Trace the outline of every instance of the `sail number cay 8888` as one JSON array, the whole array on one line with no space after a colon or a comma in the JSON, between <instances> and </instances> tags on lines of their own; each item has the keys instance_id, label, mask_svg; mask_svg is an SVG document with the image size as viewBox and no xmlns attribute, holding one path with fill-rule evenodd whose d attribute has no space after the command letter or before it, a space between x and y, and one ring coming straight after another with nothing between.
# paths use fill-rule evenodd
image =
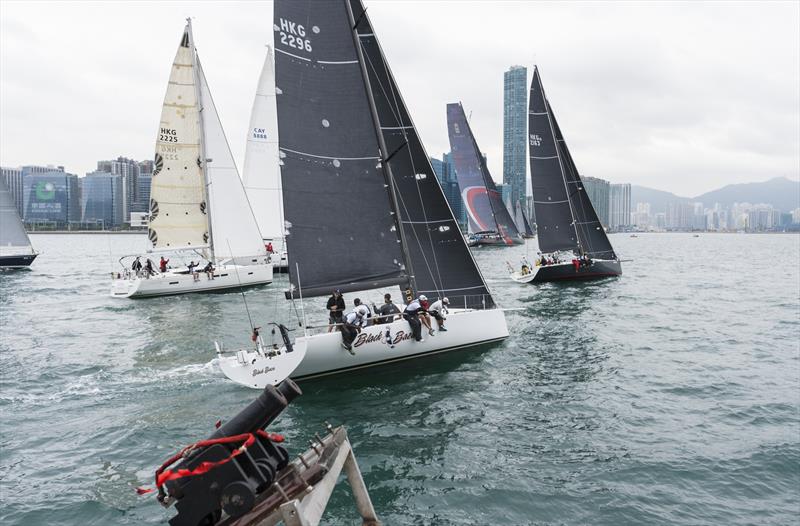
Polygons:
<instances>
[{"instance_id":1,"label":"sail number cay 8888","mask_svg":"<svg viewBox=\"0 0 800 526\"><path fill-rule=\"evenodd\" d=\"M297 49L312 52L311 40L307 38L307 34L303 25L281 18L280 19L280 31L279 29L281 43ZM314 25L313 32L318 33L319 29Z\"/></svg>"}]
</instances>

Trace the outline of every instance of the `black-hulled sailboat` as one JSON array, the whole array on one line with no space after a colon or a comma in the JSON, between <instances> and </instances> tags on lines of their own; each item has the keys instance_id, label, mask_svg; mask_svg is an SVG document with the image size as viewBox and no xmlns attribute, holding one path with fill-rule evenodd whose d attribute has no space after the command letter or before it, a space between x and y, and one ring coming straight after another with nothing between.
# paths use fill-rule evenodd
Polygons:
<instances>
[{"instance_id":1,"label":"black-hulled sailboat","mask_svg":"<svg viewBox=\"0 0 800 526\"><path fill-rule=\"evenodd\" d=\"M518 283L590 279L622 275L621 264L610 242L585 189L551 107L543 89L538 67L535 67L529 95L529 155L534 207L539 247L541 254L535 265L513 272L511 276Z\"/></svg>"},{"instance_id":2,"label":"black-hulled sailboat","mask_svg":"<svg viewBox=\"0 0 800 526\"><path fill-rule=\"evenodd\" d=\"M459 188L468 215L468 229L471 245L511 245L520 244L524 242L489 172L485 161L477 145L461 103L449 103L447 109L448 135Z\"/></svg>"},{"instance_id":3,"label":"black-hulled sailboat","mask_svg":"<svg viewBox=\"0 0 800 526\"><path fill-rule=\"evenodd\" d=\"M17 210L10 192L3 177L0 177L0 269L29 267L38 254L32 247L31 243Z\"/></svg>"},{"instance_id":4,"label":"black-hulled sailboat","mask_svg":"<svg viewBox=\"0 0 800 526\"><path fill-rule=\"evenodd\" d=\"M444 330L415 342L407 321L400 319L363 328L352 345L353 354L342 348L341 333L308 329L291 344L272 350L242 350L219 359L223 372L234 381L253 388L279 382L288 374L298 380L345 372L498 341L509 336L504 314L496 305L460 231L360 0L276 0L274 4L275 59L281 178L289 260L290 296L295 300L326 296L336 289L346 293L399 285L402 300L409 301L423 293L432 301L447 297L451 307ZM370 293L361 293L360 298L367 299Z\"/></svg>"}]
</instances>

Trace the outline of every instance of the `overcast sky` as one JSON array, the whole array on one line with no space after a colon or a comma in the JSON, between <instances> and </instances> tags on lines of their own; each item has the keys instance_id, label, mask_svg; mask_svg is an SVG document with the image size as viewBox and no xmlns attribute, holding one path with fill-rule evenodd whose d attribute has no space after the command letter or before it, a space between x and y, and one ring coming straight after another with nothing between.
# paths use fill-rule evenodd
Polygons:
<instances>
[{"instance_id":1,"label":"overcast sky","mask_svg":"<svg viewBox=\"0 0 800 526\"><path fill-rule=\"evenodd\" d=\"M487 153L494 180L502 181L502 74L513 63L530 67L538 63L546 90L581 173L618 182L630 182L693 196L729 183L759 181L778 176L800 179L800 2L544 3L538 2L365 0L373 25L430 155L437 157L448 150L445 104L460 100L469 114L479 147ZM195 40L226 132L241 170L250 109L267 42L272 38L272 2L14 2L0 1L0 165L60 164L79 176L94 169L97 160L121 155L141 159L152 158L158 121L171 63L187 16L194 17Z\"/></svg>"}]
</instances>

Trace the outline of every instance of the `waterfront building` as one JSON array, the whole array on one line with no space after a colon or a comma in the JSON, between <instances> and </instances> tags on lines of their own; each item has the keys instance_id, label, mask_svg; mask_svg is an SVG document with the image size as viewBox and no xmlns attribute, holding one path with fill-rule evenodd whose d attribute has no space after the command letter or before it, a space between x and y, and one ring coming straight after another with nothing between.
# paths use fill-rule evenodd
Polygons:
<instances>
[{"instance_id":1,"label":"waterfront building","mask_svg":"<svg viewBox=\"0 0 800 526\"><path fill-rule=\"evenodd\" d=\"M466 224L466 213L463 204L456 177L455 170L452 160L451 153L443 154L443 160L439 160L434 158L430 158L435 173L439 181L446 199L460 227L463 229Z\"/></svg>"},{"instance_id":2,"label":"waterfront building","mask_svg":"<svg viewBox=\"0 0 800 526\"><path fill-rule=\"evenodd\" d=\"M152 180L152 174L149 173L145 174L141 172L137 180L137 197L132 206L131 212L142 213L149 213L150 192Z\"/></svg>"},{"instance_id":3,"label":"waterfront building","mask_svg":"<svg viewBox=\"0 0 800 526\"><path fill-rule=\"evenodd\" d=\"M103 172L88 173L81 181L82 185L81 191L82 221L86 223L100 223L103 228L119 227L125 220L123 213L123 188L121 176Z\"/></svg>"},{"instance_id":4,"label":"waterfront building","mask_svg":"<svg viewBox=\"0 0 800 526\"><path fill-rule=\"evenodd\" d=\"M72 222L79 222L81 218L81 208L79 184L77 175L65 173L63 169L44 173L35 173L24 177L24 199L25 203L24 220L29 223L50 223L60 227L65 226Z\"/></svg>"},{"instance_id":5,"label":"waterfront building","mask_svg":"<svg viewBox=\"0 0 800 526\"><path fill-rule=\"evenodd\" d=\"M598 178L585 176L581 176L583 186L594 208L599 220L604 228L609 228L609 223L610 184L608 181Z\"/></svg>"},{"instance_id":6,"label":"waterfront building","mask_svg":"<svg viewBox=\"0 0 800 526\"><path fill-rule=\"evenodd\" d=\"M610 230L615 231L626 229L630 226L631 196L631 186L628 182L624 184L611 184L609 188L609 202L608 207L609 221L608 226Z\"/></svg>"},{"instance_id":7,"label":"waterfront building","mask_svg":"<svg viewBox=\"0 0 800 526\"><path fill-rule=\"evenodd\" d=\"M137 198L138 185L137 181L141 171L141 164L135 160L120 156L115 160L97 161L97 171L121 176L123 183L123 205L124 217L129 217L132 208ZM152 164L149 165L151 173L152 173ZM142 163L147 163L150 161L145 161Z\"/></svg>"},{"instance_id":8,"label":"waterfront building","mask_svg":"<svg viewBox=\"0 0 800 526\"><path fill-rule=\"evenodd\" d=\"M502 201L511 213L511 217L513 218L515 209L512 198L513 194L513 189L511 185L507 184L496 184L496 187L500 195Z\"/></svg>"},{"instance_id":9,"label":"waterfront building","mask_svg":"<svg viewBox=\"0 0 800 526\"><path fill-rule=\"evenodd\" d=\"M24 213L24 196L23 173L21 168L8 168L2 167L0 170L0 177L2 177L11 194L15 206L20 217L23 217Z\"/></svg>"},{"instance_id":10,"label":"waterfront building","mask_svg":"<svg viewBox=\"0 0 800 526\"><path fill-rule=\"evenodd\" d=\"M694 215L694 206L685 202L669 202L667 206L665 217L665 228L669 230L690 230L692 227Z\"/></svg>"},{"instance_id":11,"label":"waterfront building","mask_svg":"<svg viewBox=\"0 0 800 526\"><path fill-rule=\"evenodd\" d=\"M527 69L522 66L512 66L504 75L503 132L503 184L510 186L510 210L514 210L518 201L522 207L526 205L527 186L526 167L528 162L526 153L527 141L528 108L527 99L528 92L527 75Z\"/></svg>"},{"instance_id":12,"label":"waterfront building","mask_svg":"<svg viewBox=\"0 0 800 526\"><path fill-rule=\"evenodd\" d=\"M800 224L800 208L797 208L791 211L792 220L792 223L796 224Z\"/></svg>"}]
</instances>

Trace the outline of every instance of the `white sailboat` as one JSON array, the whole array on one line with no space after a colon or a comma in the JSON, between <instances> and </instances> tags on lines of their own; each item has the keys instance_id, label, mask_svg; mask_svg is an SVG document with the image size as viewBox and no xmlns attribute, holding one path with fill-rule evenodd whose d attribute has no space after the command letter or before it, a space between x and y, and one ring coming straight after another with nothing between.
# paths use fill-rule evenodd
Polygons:
<instances>
[{"instance_id":1,"label":"white sailboat","mask_svg":"<svg viewBox=\"0 0 800 526\"><path fill-rule=\"evenodd\" d=\"M32 247L31 243L17 210L10 192L3 177L0 177L0 269L11 268L24 268L30 266L38 254Z\"/></svg>"},{"instance_id":2,"label":"white sailboat","mask_svg":"<svg viewBox=\"0 0 800 526\"><path fill-rule=\"evenodd\" d=\"M134 298L216 290L270 283L272 279L272 268L231 153L196 50L190 20L186 26L174 60L162 110L157 141L151 192L148 236L151 246L147 253L173 254L170 259L190 258L200 267L173 266L161 272L157 263L151 272L147 268L127 270L113 274L112 297ZM208 262L214 271L200 272Z\"/></svg>"},{"instance_id":3,"label":"white sailboat","mask_svg":"<svg viewBox=\"0 0 800 526\"><path fill-rule=\"evenodd\" d=\"M280 382L288 375L297 380L335 374L501 341L509 335L503 310L497 307L457 225L360 0L276 0L274 4L277 100L282 193L288 235L290 298L324 297L336 289L346 293L398 285L405 302L424 294L432 300L448 297L452 307L446 321L446 331L433 330L420 341L413 338L410 324L402 319L363 328L352 344L352 353L344 349L340 332L313 332L303 318L304 334L291 342L287 331L282 327L283 344L265 347L258 336L255 349L241 349L228 356L218 348L220 369L231 379L253 389Z\"/></svg>"},{"instance_id":4,"label":"white sailboat","mask_svg":"<svg viewBox=\"0 0 800 526\"><path fill-rule=\"evenodd\" d=\"M286 248L282 205L278 129L276 99L275 75L272 49L269 45L259 79L253 104L248 132L243 173L244 185L265 245L272 247L272 259L275 272L288 272L288 258Z\"/></svg>"}]
</instances>

